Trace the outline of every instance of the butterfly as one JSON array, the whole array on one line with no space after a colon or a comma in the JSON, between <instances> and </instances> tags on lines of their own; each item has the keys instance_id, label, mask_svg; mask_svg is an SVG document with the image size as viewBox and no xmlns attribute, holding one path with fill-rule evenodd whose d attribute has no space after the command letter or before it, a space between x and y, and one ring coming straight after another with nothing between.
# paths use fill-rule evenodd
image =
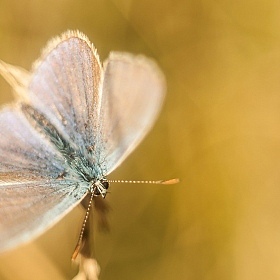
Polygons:
<instances>
[{"instance_id":1,"label":"butterfly","mask_svg":"<svg viewBox=\"0 0 280 280\"><path fill-rule=\"evenodd\" d=\"M117 52L112 52L102 65L95 48L84 34L78 31L68 31L50 41L40 57L34 64L31 72L0 61L0 73L11 85L16 95L16 100L11 104L3 106L0 112L0 252L10 249L29 241L46 231L90 194L89 212L93 197L100 196L105 199L111 181L106 178L112 171L116 169L137 146L153 125L162 105L165 94L165 79L160 69L154 61L143 56ZM84 226L76 250L76 256L80 249ZM175 180L151 182L167 184L178 182Z\"/></svg>"}]
</instances>

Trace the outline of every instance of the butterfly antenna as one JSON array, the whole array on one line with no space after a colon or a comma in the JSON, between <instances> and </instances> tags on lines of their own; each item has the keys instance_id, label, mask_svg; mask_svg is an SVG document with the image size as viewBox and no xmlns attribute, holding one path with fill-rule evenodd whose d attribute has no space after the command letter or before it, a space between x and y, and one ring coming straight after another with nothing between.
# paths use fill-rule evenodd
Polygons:
<instances>
[{"instance_id":1,"label":"butterfly antenna","mask_svg":"<svg viewBox=\"0 0 280 280\"><path fill-rule=\"evenodd\" d=\"M79 238L71 259L74 261L78 255L82 247L83 243L83 237L87 221L90 213L93 200L94 194L94 193L92 190L90 198L86 212L81 229L79 236Z\"/></svg>"},{"instance_id":2,"label":"butterfly antenna","mask_svg":"<svg viewBox=\"0 0 280 280\"><path fill-rule=\"evenodd\" d=\"M149 181L150 180L143 181L127 180L108 180L109 183L124 183L141 184L158 184L169 185L179 183L179 179L177 178L173 179L167 180Z\"/></svg>"}]
</instances>

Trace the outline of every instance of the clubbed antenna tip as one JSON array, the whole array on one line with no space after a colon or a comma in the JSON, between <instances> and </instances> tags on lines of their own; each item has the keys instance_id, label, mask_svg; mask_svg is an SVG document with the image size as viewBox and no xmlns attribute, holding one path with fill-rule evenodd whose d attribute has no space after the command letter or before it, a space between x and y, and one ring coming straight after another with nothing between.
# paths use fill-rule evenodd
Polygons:
<instances>
[{"instance_id":1,"label":"clubbed antenna tip","mask_svg":"<svg viewBox=\"0 0 280 280\"><path fill-rule=\"evenodd\" d=\"M172 184L176 184L180 182L181 181L177 178L173 178L175 179L165 180L159 181L160 183L159 184L169 185Z\"/></svg>"}]
</instances>

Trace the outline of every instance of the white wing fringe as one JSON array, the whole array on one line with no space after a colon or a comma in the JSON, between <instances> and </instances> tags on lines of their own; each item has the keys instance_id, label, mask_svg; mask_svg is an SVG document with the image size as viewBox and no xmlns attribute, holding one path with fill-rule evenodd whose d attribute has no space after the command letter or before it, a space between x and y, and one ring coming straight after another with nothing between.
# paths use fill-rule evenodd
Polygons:
<instances>
[{"instance_id":1,"label":"white wing fringe","mask_svg":"<svg viewBox=\"0 0 280 280\"><path fill-rule=\"evenodd\" d=\"M13 90L16 95L16 97L22 98L26 98L26 91L31 78L31 74L26 70L20 67L11 65L0 60L0 74L11 86Z\"/></svg>"}]
</instances>

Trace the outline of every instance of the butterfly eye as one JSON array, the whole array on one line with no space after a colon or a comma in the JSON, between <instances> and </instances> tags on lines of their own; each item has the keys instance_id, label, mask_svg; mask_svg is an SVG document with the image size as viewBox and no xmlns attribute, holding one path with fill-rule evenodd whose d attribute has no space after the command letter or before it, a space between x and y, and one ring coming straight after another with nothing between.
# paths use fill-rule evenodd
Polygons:
<instances>
[{"instance_id":1,"label":"butterfly eye","mask_svg":"<svg viewBox=\"0 0 280 280\"><path fill-rule=\"evenodd\" d=\"M106 190L109 188L109 183L106 179L106 181L102 181L101 183Z\"/></svg>"}]
</instances>

